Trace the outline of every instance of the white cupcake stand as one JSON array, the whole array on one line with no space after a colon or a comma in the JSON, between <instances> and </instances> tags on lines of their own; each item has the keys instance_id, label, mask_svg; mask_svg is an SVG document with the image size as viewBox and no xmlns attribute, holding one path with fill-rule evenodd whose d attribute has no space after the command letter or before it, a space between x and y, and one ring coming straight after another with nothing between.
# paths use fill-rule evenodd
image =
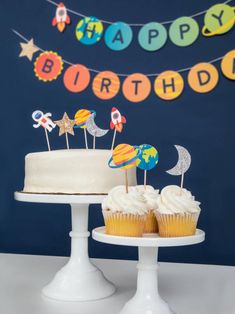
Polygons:
<instances>
[{"instance_id":1,"label":"white cupcake stand","mask_svg":"<svg viewBox=\"0 0 235 314\"><path fill-rule=\"evenodd\" d=\"M157 235L146 235L142 237L132 237L114 236L105 234L105 227L100 227L93 230L92 235L93 239L97 240L97 241L116 245L133 246L137 246L139 251L139 261L137 267L138 271L137 288L136 294L134 296L131 300L127 302L122 310L119 314L172 314L174 313L169 307L166 302L162 300L158 293L157 262L158 248L161 247L180 246L196 244L204 241L205 237L205 233L201 230L197 229L196 234L193 236L169 238L162 238Z\"/></svg>"},{"instance_id":2,"label":"white cupcake stand","mask_svg":"<svg viewBox=\"0 0 235 314\"><path fill-rule=\"evenodd\" d=\"M57 273L54 278L42 291L43 295L53 299L65 301L79 301L98 300L112 295L115 291L114 285L108 281L97 267L93 265L88 256L88 238L90 234L88 230L88 222L89 204L100 204L105 196L103 195L64 195L42 194L29 194L21 192L15 192L15 200L25 202L43 203L70 204L72 213L72 231L70 232L71 242L71 255L67 264L59 271Z\"/></svg>"}]
</instances>

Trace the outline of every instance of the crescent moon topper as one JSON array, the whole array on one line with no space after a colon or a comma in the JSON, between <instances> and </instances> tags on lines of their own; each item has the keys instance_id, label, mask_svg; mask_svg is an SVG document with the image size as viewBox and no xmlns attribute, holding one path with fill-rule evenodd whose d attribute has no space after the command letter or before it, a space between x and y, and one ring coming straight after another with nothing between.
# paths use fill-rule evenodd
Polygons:
<instances>
[{"instance_id":1,"label":"crescent moon topper","mask_svg":"<svg viewBox=\"0 0 235 314\"><path fill-rule=\"evenodd\" d=\"M176 175L174 176L182 175L187 172L187 171L190 167L191 163L191 156L188 150L185 148L179 145L174 145L178 153L178 160L177 164L172 168L165 172L169 173L171 175Z\"/></svg>"},{"instance_id":2,"label":"crescent moon topper","mask_svg":"<svg viewBox=\"0 0 235 314\"><path fill-rule=\"evenodd\" d=\"M97 126L94 120L94 114L93 114L87 119L86 124L86 126L88 133L92 135L93 136L97 137L101 137L105 135L109 132L109 129L102 129Z\"/></svg>"}]
</instances>

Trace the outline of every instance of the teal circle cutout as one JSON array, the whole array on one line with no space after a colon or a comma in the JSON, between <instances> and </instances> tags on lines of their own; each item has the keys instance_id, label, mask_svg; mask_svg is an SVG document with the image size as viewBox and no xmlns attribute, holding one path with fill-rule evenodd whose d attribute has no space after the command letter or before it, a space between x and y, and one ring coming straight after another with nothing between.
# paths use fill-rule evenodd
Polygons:
<instances>
[{"instance_id":1,"label":"teal circle cutout","mask_svg":"<svg viewBox=\"0 0 235 314\"><path fill-rule=\"evenodd\" d=\"M138 40L141 47L144 49L148 51L156 51L163 47L165 44L167 40L167 32L165 28L162 24L155 22L150 22L142 27L139 32L138 36Z\"/></svg>"},{"instance_id":2,"label":"teal circle cutout","mask_svg":"<svg viewBox=\"0 0 235 314\"><path fill-rule=\"evenodd\" d=\"M103 25L101 21L95 17L85 17L85 18L79 21L76 27L76 31L75 31L77 39L77 40L86 45L91 45L96 43L101 39L103 31Z\"/></svg>"},{"instance_id":3,"label":"teal circle cutout","mask_svg":"<svg viewBox=\"0 0 235 314\"><path fill-rule=\"evenodd\" d=\"M176 45L182 47L188 46L194 43L198 37L199 35L199 28L198 24L193 18L189 17L181 17L177 19L171 24L169 31L169 35L172 42Z\"/></svg>"},{"instance_id":4,"label":"teal circle cutout","mask_svg":"<svg viewBox=\"0 0 235 314\"><path fill-rule=\"evenodd\" d=\"M117 51L123 50L129 46L131 42L133 37L133 33L131 27L127 24L123 22L117 22L115 23L110 25L107 29L104 37L106 45L111 49Z\"/></svg>"}]
</instances>

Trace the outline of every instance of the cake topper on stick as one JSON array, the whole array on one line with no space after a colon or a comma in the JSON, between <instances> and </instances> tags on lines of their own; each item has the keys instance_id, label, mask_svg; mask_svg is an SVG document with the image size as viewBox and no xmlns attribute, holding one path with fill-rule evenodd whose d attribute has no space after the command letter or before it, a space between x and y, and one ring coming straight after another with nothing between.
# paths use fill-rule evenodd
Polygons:
<instances>
[{"instance_id":1,"label":"cake topper on stick","mask_svg":"<svg viewBox=\"0 0 235 314\"><path fill-rule=\"evenodd\" d=\"M110 168L120 168L124 170L125 172L125 179L126 193L128 193L128 174L127 170L135 166L136 166L136 162L137 158L141 155L141 153L140 149L136 146L132 146L128 144L118 144L112 152L112 156L109 161L108 164Z\"/></svg>"},{"instance_id":2,"label":"cake topper on stick","mask_svg":"<svg viewBox=\"0 0 235 314\"><path fill-rule=\"evenodd\" d=\"M48 134L48 130L50 133L56 126L56 125L49 117L53 116L52 115L51 113L47 113L45 114L41 111L39 110L37 110L32 113L32 117L35 122L37 122L37 124L33 124L34 129L35 128L39 128L41 126L44 128L45 132L46 139L49 152L51 150L50 145Z\"/></svg>"},{"instance_id":3,"label":"cake topper on stick","mask_svg":"<svg viewBox=\"0 0 235 314\"><path fill-rule=\"evenodd\" d=\"M72 135L74 135L74 132L73 127L75 123L74 120L69 119L69 118L66 112L65 112L62 119L60 120L55 121L55 123L59 128L59 136L65 134L66 140L66 144L68 150L69 148L68 133Z\"/></svg>"},{"instance_id":4,"label":"cake topper on stick","mask_svg":"<svg viewBox=\"0 0 235 314\"><path fill-rule=\"evenodd\" d=\"M74 118L75 120L75 124L74 128L82 128L84 131L84 136L86 149L88 149L87 134L86 129L87 127L86 122L89 117L93 114L94 118L96 114L96 113L93 109L92 111L85 109L81 109L77 111Z\"/></svg>"},{"instance_id":5,"label":"cake topper on stick","mask_svg":"<svg viewBox=\"0 0 235 314\"><path fill-rule=\"evenodd\" d=\"M107 129L102 129L97 126L94 120L95 115L93 114L87 119L86 124L87 132L93 136L93 149L95 149L95 143L96 137L101 137L107 134L110 131Z\"/></svg>"},{"instance_id":6,"label":"cake topper on stick","mask_svg":"<svg viewBox=\"0 0 235 314\"><path fill-rule=\"evenodd\" d=\"M111 113L111 117L110 128L113 129L114 129L114 133L111 148L112 151L114 146L116 136L116 132L117 132L121 133L123 128L123 124L127 123L126 122L126 118L123 116L121 114L117 108L113 107Z\"/></svg>"},{"instance_id":7,"label":"cake topper on stick","mask_svg":"<svg viewBox=\"0 0 235 314\"><path fill-rule=\"evenodd\" d=\"M159 156L158 152L154 146L147 144L142 144L136 149L139 150L140 148L141 153L139 157L138 157L136 161L136 165L139 169L144 170L144 187L146 190L147 175L147 171L152 169L157 165L159 160Z\"/></svg>"},{"instance_id":8,"label":"cake topper on stick","mask_svg":"<svg viewBox=\"0 0 235 314\"><path fill-rule=\"evenodd\" d=\"M178 153L178 161L176 165L171 169L167 171L166 172L172 175L179 176L177 175L181 175L181 190L183 187L184 179L184 175L187 171L189 168L191 164L191 156L187 149L183 147L178 145L174 145Z\"/></svg>"}]
</instances>

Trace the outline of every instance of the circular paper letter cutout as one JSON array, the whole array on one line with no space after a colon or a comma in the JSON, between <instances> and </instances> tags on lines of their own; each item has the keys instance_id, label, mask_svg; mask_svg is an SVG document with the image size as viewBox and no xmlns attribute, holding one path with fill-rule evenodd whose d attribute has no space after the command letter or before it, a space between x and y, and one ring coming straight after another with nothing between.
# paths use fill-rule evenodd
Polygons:
<instances>
[{"instance_id":1,"label":"circular paper letter cutout","mask_svg":"<svg viewBox=\"0 0 235 314\"><path fill-rule=\"evenodd\" d=\"M105 33L105 42L108 47L113 50L118 51L122 50L126 48L130 45L131 42L133 37L133 33L131 27L127 24L123 22L117 22L115 23L110 25L107 29Z\"/></svg>"},{"instance_id":2,"label":"circular paper letter cutout","mask_svg":"<svg viewBox=\"0 0 235 314\"><path fill-rule=\"evenodd\" d=\"M198 38L199 32L199 28L198 24L193 18L189 17L180 17L173 22L170 27L169 34L171 40L175 45L183 47L191 45Z\"/></svg>"},{"instance_id":3,"label":"circular paper letter cutout","mask_svg":"<svg viewBox=\"0 0 235 314\"><path fill-rule=\"evenodd\" d=\"M80 64L76 64L69 67L65 72L63 80L65 86L69 91L74 93L78 93L86 89L90 81L90 73L88 69L84 66Z\"/></svg>"},{"instance_id":4,"label":"circular paper letter cutout","mask_svg":"<svg viewBox=\"0 0 235 314\"><path fill-rule=\"evenodd\" d=\"M178 72L174 71L166 71L162 73L156 78L156 79L154 83L154 89L156 94L161 98L165 100L171 100L176 98L179 97L183 90L184 86L184 81L182 77Z\"/></svg>"},{"instance_id":5,"label":"circular paper letter cutout","mask_svg":"<svg viewBox=\"0 0 235 314\"><path fill-rule=\"evenodd\" d=\"M162 24L154 22L152 22L143 26L140 30L138 35L138 39L140 46L144 49L148 51L156 51L163 47L165 45L167 38L167 32L165 28Z\"/></svg>"},{"instance_id":6,"label":"circular paper letter cutout","mask_svg":"<svg viewBox=\"0 0 235 314\"><path fill-rule=\"evenodd\" d=\"M188 82L191 88L195 91L199 93L206 93L214 89L217 84L219 79L219 75L217 70L215 66L209 63L200 63L196 65L189 71L188 78Z\"/></svg>"},{"instance_id":7,"label":"circular paper letter cutout","mask_svg":"<svg viewBox=\"0 0 235 314\"><path fill-rule=\"evenodd\" d=\"M34 63L34 71L39 80L43 80L44 82L49 81L55 80L61 73L63 68L63 63L62 59L57 53L50 51L46 51L42 53L41 53Z\"/></svg>"},{"instance_id":8,"label":"circular paper letter cutout","mask_svg":"<svg viewBox=\"0 0 235 314\"><path fill-rule=\"evenodd\" d=\"M231 50L233 51L228 52L224 57L221 63L221 66L222 72L225 76L226 77L232 80L235 80L235 50Z\"/></svg>"},{"instance_id":9,"label":"circular paper letter cutout","mask_svg":"<svg viewBox=\"0 0 235 314\"><path fill-rule=\"evenodd\" d=\"M95 17L85 17L85 18L79 21L76 27L76 36L78 40L82 43L86 45L91 45L96 43L101 39L103 31L103 25L101 21Z\"/></svg>"},{"instance_id":10,"label":"circular paper letter cutout","mask_svg":"<svg viewBox=\"0 0 235 314\"><path fill-rule=\"evenodd\" d=\"M150 93L151 89L151 83L147 76L144 75L139 73L136 73L129 76L124 80L123 87L122 86L124 95L129 101L134 102L138 102L142 101L147 98Z\"/></svg>"},{"instance_id":11,"label":"circular paper letter cutout","mask_svg":"<svg viewBox=\"0 0 235 314\"><path fill-rule=\"evenodd\" d=\"M104 99L104 100L113 98L118 93L120 86L120 81L118 76L114 73L110 71L103 71L96 75L93 81L92 86L93 91L95 95L99 98Z\"/></svg>"}]
</instances>

